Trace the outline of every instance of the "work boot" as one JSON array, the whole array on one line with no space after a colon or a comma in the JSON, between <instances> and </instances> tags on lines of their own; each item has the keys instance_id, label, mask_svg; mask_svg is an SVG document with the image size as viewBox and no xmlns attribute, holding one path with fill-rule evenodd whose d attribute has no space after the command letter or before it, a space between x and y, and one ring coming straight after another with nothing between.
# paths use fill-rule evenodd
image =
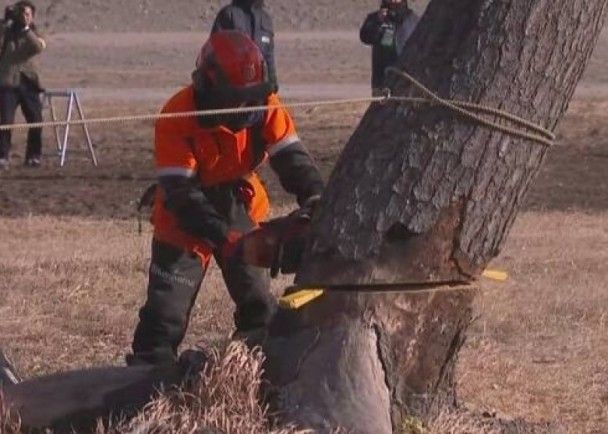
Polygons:
<instances>
[{"instance_id":1,"label":"work boot","mask_svg":"<svg viewBox=\"0 0 608 434\"><path fill-rule=\"evenodd\" d=\"M178 364L184 373L185 377L192 378L196 377L201 372L204 370L207 364L212 358L212 354L208 351L202 348L197 349L190 349L183 351L179 357Z\"/></svg>"},{"instance_id":2,"label":"work boot","mask_svg":"<svg viewBox=\"0 0 608 434\"><path fill-rule=\"evenodd\" d=\"M37 168L41 166L41 161L39 157L33 157L27 159L24 164L27 167L33 168Z\"/></svg>"},{"instance_id":3,"label":"work boot","mask_svg":"<svg viewBox=\"0 0 608 434\"><path fill-rule=\"evenodd\" d=\"M22 380L16 372L13 366L5 354L0 349L0 388L4 385L14 385L20 383Z\"/></svg>"}]
</instances>

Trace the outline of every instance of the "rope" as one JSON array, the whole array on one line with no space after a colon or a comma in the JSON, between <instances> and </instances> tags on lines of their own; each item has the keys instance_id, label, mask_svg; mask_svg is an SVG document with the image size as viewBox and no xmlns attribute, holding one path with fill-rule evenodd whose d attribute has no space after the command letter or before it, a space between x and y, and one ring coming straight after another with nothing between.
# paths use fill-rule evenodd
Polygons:
<instances>
[{"instance_id":1,"label":"rope","mask_svg":"<svg viewBox=\"0 0 608 434\"><path fill-rule=\"evenodd\" d=\"M368 102L377 102L387 100L385 96L379 97L371 97L314 101L294 103L287 103L279 105L267 105L220 109L190 111L184 112L130 115L110 117L83 119L78 119L67 121L51 121L32 123L24 123L8 125L0 125L0 131L51 127L70 126L116 123L126 123L164 119L172 119L193 117L214 116L228 114L236 114L249 113L282 108L302 108L352 104Z\"/></svg>"},{"instance_id":2,"label":"rope","mask_svg":"<svg viewBox=\"0 0 608 434\"><path fill-rule=\"evenodd\" d=\"M439 105L447 108L461 115L488 127L498 130L502 132L522 138L531 140L548 146L552 146L555 139L555 135L547 129L541 126L502 110L492 108L473 103L463 102L443 99L426 87L405 71L390 66L387 71L395 74L408 81L424 94L428 97L424 101L432 101ZM471 112L471 110L488 113L502 118L519 125L522 129L511 128L492 121L487 120ZM533 130L536 134L530 133L524 129Z\"/></svg>"},{"instance_id":3,"label":"rope","mask_svg":"<svg viewBox=\"0 0 608 434\"><path fill-rule=\"evenodd\" d=\"M378 102L382 103L397 102L412 104L426 104L442 106L451 111L485 126L513 136L533 141L549 147L553 145L556 136L550 131L539 125L505 111L473 103L468 102L443 99L426 87L405 71L391 67L386 70L406 80L426 96L425 97L392 96L389 89L384 96L373 97L353 98L287 103L280 105L261 105L257 106L169 113L131 115L62 121L52 121L33 123L23 123L8 125L0 125L0 131L38 128L120 123L127 123L165 119L175 119L193 117L204 117L221 115L250 113L281 108L305 108L344 105ZM518 128L505 125L484 118L475 113L480 113L494 116L515 124Z\"/></svg>"}]
</instances>

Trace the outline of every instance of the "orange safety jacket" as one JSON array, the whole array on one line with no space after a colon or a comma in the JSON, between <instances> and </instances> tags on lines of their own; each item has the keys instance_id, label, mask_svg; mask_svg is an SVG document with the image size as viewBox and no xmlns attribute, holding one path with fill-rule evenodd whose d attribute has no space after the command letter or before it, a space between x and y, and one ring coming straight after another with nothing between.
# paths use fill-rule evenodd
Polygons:
<instances>
[{"instance_id":1,"label":"orange safety jacket","mask_svg":"<svg viewBox=\"0 0 608 434\"><path fill-rule=\"evenodd\" d=\"M275 153L299 141L293 120L285 108L283 108L277 95L272 93L268 98L267 104L275 107L266 111L260 130L264 144L261 156L255 155L261 151L256 148L253 127L234 132L223 126L203 128L195 117L168 119L159 119L155 126L155 159L158 176L181 176L195 179L202 189L245 179L250 186L249 215L254 223L258 223L266 218L269 210L269 201L267 193L255 171L258 166ZM154 226L154 237L161 241L197 254L206 262L210 259L213 248L208 241L187 233L179 227L178 219L165 205L164 191L159 187L156 194L152 219ZM193 86L188 86L173 96L162 109L162 113L188 112L196 110Z\"/></svg>"}]
</instances>

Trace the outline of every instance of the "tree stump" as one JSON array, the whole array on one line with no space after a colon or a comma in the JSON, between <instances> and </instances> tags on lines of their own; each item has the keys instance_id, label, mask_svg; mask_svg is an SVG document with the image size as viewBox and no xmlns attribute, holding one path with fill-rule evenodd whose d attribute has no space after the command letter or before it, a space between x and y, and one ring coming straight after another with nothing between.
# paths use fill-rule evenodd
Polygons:
<instances>
[{"instance_id":1,"label":"tree stump","mask_svg":"<svg viewBox=\"0 0 608 434\"><path fill-rule=\"evenodd\" d=\"M389 433L409 414L424 414L445 404L452 405L456 402L454 383L454 357L464 342L464 333L471 317L471 304L477 289L472 286L442 286L433 292L425 292L428 288L409 288L411 292L401 291L375 291L371 288L355 291L329 291L319 300L298 311L282 311L277 317L266 345L268 379L275 389L272 400L284 415L285 419L326 433L339 426L355 432L374 433Z\"/></svg>"}]
</instances>

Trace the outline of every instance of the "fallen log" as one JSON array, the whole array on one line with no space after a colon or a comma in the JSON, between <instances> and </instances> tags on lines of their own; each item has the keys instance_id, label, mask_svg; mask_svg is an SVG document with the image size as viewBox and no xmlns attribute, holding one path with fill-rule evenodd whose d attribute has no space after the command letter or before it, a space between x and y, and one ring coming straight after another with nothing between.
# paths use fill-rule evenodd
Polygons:
<instances>
[{"instance_id":1,"label":"fallen log","mask_svg":"<svg viewBox=\"0 0 608 434\"><path fill-rule=\"evenodd\" d=\"M92 432L98 419L107 418L111 416L132 415L150 401L158 391L181 384L184 372L180 367L176 366L158 367L145 366L139 367L112 367L74 371L36 378L13 385L5 386L4 391L6 400L11 409L20 415L23 427L27 430L43 430L51 427L55 433Z\"/></svg>"},{"instance_id":2,"label":"fallen log","mask_svg":"<svg viewBox=\"0 0 608 434\"><path fill-rule=\"evenodd\" d=\"M30 379L16 384L5 385L3 390L7 405L20 416L23 427L27 430L43 430L51 427L55 433L92 432L99 420L107 421L111 418L117 420L134 415L162 391L181 386L188 380L194 378L203 371L209 362L210 353L202 350L188 350L181 354L178 364L163 366L153 366L109 367L78 370Z\"/></svg>"}]
</instances>

